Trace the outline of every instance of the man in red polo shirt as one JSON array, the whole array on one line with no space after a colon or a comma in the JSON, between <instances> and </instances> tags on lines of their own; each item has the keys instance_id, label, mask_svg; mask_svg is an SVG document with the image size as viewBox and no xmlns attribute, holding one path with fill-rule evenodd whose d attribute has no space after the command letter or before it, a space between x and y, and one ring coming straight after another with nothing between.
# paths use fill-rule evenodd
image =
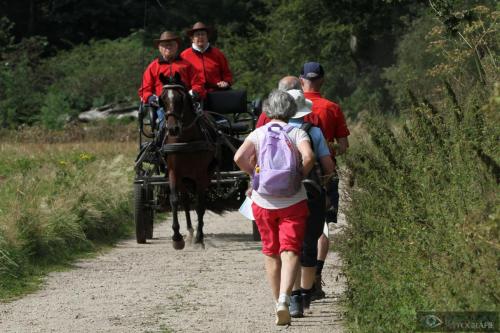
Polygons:
<instances>
[{"instance_id":1,"label":"man in red polo shirt","mask_svg":"<svg viewBox=\"0 0 500 333\"><path fill-rule=\"evenodd\" d=\"M345 153L348 147L348 140L347 138L350 133L347 127L345 119L339 105L321 96L320 90L324 82L324 69L318 62L308 62L303 65L300 77L303 91L305 97L313 102L312 112L320 117L320 122L319 126L322 130L331 150L333 156Z\"/></svg>"},{"instance_id":2,"label":"man in red polo shirt","mask_svg":"<svg viewBox=\"0 0 500 333\"><path fill-rule=\"evenodd\" d=\"M302 68L300 78L305 98L310 99L313 103L312 110L320 119L319 127L321 128L326 139L333 157L340 155L346 152L349 145L347 137L350 133L347 127L344 116L339 106L335 103L321 96L320 90L324 82L324 77L325 73L323 67L318 62L306 62ZM325 296L321 284L322 284L321 277L323 267L329 248L329 242L327 235L323 234L318 241L318 258L316 270L315 293L315 299L319 299ZM332 205L332 207L327 214L327 222L336 222L339 202L338 185L339 181L337 177L327 188L327 193Z\"/></svg>"}]
</instances>

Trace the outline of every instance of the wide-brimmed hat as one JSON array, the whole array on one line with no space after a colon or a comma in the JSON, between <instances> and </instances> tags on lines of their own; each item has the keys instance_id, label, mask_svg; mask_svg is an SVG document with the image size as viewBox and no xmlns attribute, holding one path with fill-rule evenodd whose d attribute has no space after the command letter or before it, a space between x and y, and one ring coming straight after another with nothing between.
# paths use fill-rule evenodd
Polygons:
<instances>
[{"instance_id":1,"label":"wide-brimmed hat","mask_svg":"<svg viewBox=\"0 0 500 333\"><path fill-rule=\"evenodd\" d=\"M162 32L159 38L160 39L155 39L154 42L155 47L158 47L159 43L173 40L176 41L179 46L180 46L181 42L181 40L174 32L170 31L165 31L163 32Z\"/></svg>"},{"instance_id":2,"label":"wide-brimmed hat","mask_svg":"<svg viewBox=\"0 0 500 333\"><path fill-rule=\"evenodd\" d=\"M297 106L297 111L293 117L290 117L294 119L301 118L312 112L312 101L304 97L303 91L296 89L293 89L286 91L289 95L293 97Z\"/></svg>"},{"instance_id":3,"label":"wide-brimmed hat","mask_svg":"<svg viewBox=\"0 0 500 333\"><path fill-rule=\"evenodd\" d=\"M213 32L213 28L204 24L203 22L196 22L190 30L189 28L186 32L189 37L192 37L195 31L204 30L206 31L208 36L211 36Z\"/></svg>"}]
</instances>

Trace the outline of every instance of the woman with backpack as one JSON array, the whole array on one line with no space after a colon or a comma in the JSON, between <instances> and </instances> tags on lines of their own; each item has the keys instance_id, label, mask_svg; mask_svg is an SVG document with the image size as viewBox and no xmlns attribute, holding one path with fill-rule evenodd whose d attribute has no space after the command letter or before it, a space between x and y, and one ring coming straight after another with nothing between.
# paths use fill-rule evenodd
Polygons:
<instances>
[{"instance_id":1,"label":"woman with backpack","mask_svg":"<svg viewBox=\"0 0 500 333\"><path fill-rule=\"evenodd\" d=\"M252 177L252 190L250 195L253 202L252 207L253 214L262 239L262 251L265 256L265 264L266 274L271 287L276 306L276 325L289 325L291 321L289 309L290 297L299 264L299 257L303 241L308 211L306 191L301 182L304 176L308 175L314 164L314 156L307 133L299 128L294 127L287 124L289 120L297 112L297 106L292 96L285 92L279 90L275 90L270 93L265 113L272 121L250 133L236 153L234 159L235 163Z\"/></svg>"}]
</instances>

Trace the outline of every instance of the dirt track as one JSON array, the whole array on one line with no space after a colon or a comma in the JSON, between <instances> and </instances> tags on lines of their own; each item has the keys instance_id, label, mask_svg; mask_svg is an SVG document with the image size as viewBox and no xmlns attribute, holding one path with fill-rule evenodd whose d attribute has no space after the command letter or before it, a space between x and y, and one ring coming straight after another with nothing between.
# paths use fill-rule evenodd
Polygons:
<instances>
[{"instance_id":1,"label":"dirt track","mask_svg":"<svg viewBox=\"0 0 500 333\"><path fill-rule=\"evenodd\" d=\"M172 247L170 225L165 223L156 226L154 240L145 245L139 245L132 239L119 243L116 248L96 258L77 262L71 271L51 273L41 290L14 302L0 304L0 332L162 332L274 332L278 331L295 332L342 332L341 322L343 310L338 303L346 283L339 273L340 262L336 253L330 253L325 264L324 273L326 298L312 303L312 313L301 319L294 319L290 327L278 327L274 325L273 303L269 288L265 279L260 243L251 240L251 224L235 211L221 217L207 212L205 227L205 249L196 248L188 244L183 251L175 251ZM345 223L342 215L338 225L331 226L331 232ZM185 232L185 224L182 219L181 230Z\"/></svg>"}]
</instances>

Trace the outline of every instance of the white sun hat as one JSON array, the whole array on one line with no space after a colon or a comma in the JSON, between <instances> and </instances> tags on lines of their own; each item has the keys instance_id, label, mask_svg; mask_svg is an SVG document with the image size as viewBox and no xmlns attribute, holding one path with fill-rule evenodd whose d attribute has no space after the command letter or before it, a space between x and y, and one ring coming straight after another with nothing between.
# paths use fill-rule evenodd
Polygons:
<instances>
[{"instance_id":1,"label":"white sun hat","mask_svg":"<svg viewBox=\"0 0 500 333\"><path fill-rule=\"evenodd\" d=\"M312 112L311 107L312 109L312 101L304 97L303 91L296 89L292 89L287 91L288 94L293 97L297 105L297 110L296 114L292 117L294 119L301 118Z\"/></svg>"}]
</instances>

